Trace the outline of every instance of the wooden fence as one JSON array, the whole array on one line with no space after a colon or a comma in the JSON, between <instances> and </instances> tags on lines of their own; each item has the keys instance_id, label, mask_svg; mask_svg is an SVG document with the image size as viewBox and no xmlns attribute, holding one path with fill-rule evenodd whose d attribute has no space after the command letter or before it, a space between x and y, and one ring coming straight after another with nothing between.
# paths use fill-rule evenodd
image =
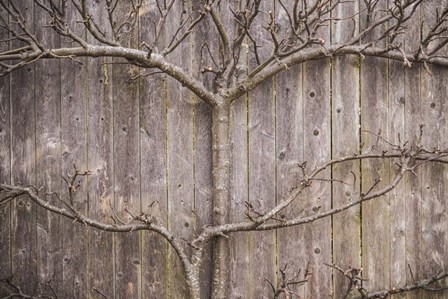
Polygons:
<instances>
[{"instance_id":1,"label":"wooden fence","mask_svg":"<svg viewBox=\"0 0 448 299\"><path fill-rule=\"evenodd\" d=\"M176 82L160 74L130 81L139 71L125 64L116 64L108 57L84 61L82 65L74 61L41 61L0 79L0 181L13 184L42 186L41 194L56 192L62 197L69 194L63 179L74 173L74 168L90 171L90 176L82 178L75 197L80 211L96 219L111 222L112 207L125 222L129 217L124 208L133 212L150 211L173 232L189 240L203 226L211 223L211 116L209 108ZM245 219L245 201L261 212L286 196L297 180L299 163L306 161L309 169L331 158L354 153L373 144L376 138L371 132L380 132L388 141L415 140L421 123L425 124L425 146L445 148L448 144L448 70L432 66L406 68L402 63L372 58L347 57L307 63L289 69L234 103L231 112L232 164L232 220ZM266 280L275 282L279 268L312 272L308 283L299 290L302 298L340 298L348 282L323 264L333 263L343 267L362 267L366 288L372 290L404 285L416 279L422 279L448 268L448 204L445 197L448 192L448 166L430 165L420 169L417 175L407 177L397 188L387 195L329 218L295 228L255 233L238 233L231 236L231 298L270 298L270 287ZM44 282L49 282L61 298L101 298L100 292L111 298L185 298L186 290L175 255L161 238L151 233L115 234L89 229L38 208L24 197L0 210L0 279L14 273L14 280L26 292L50 291ZM352 171L359 179L354 190L343 183L315 182L309 193L305 194L289 213L306 215L346 203L354 192L360 192L381 176L386 182L393 175L394 167L389 161L348 162L327 171L328 178L352 181ZM188 68L197 69L201 44L208 33L205 25L169 59ZM41 28L48 20L43 11L30 7L26 12L35 25L37 35L56 46L67 42ZM139 29L128 42L136 47L150 34L151 10L147 9L141 16ZM418 291L399 298L446 298L448 291L435 294ZM345 36L347 29L334 25L327 35L334 41ZM210 259L203 269L202 282L206 293L210 283ZM105 18L105 10L92 9L99 20ZM420 25L415 24L408 33L419 35ZM6 289L0 285L0 297L6 295ZM433 18L422 9L422 18ZM99 1L92 1L92 6L101 5Z\"/></svg>"}]
</instances>

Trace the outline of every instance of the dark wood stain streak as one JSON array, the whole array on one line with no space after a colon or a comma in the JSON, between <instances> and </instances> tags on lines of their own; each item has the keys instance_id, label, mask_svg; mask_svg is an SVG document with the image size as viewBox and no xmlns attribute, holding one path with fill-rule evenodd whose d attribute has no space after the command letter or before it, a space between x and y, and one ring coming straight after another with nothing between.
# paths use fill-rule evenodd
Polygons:
<instances>
[{"instance_id":1,"label":"dark wood stain streak","mask_svg":"<svg viewBox=\"0 0 448 299\"><path fill-rule=\"evenodd\" d=\"M10 183L11 173L11 146L10 142L11 136L11 125L10 120L11 116L10 105L10 76L0 77L0 181L2 181ZM11 204L8 204L0 207L0 256L2 257L0 260L0 277L7 277L12 274L11 263L11 256L12 250L11 245ZM0 297L5 297L7 294L7 289L0 285ZM4 45L0 46L0 51L2 52L9 49Z\"/></svg>"}]
</instances>

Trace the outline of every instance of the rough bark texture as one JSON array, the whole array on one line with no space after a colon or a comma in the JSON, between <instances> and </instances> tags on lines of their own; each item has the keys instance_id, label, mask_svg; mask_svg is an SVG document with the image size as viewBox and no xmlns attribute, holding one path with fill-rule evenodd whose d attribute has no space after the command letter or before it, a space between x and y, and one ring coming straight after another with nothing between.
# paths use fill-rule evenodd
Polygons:
<instances>
[{"instance_id":1,"label":"rough bark texture","mask_svg":"<svg viewBox=\"0 0 448 299\"><path fill-rule=\"evenodd\" d=\"M222 98L218 100L218 104L213 110L212 142L213 152L213 225L221 225L229 222L230 200L230 138L229 134L230 114L230 102L226 99ZM228 298L228 288L227 284L229 277L230 254L229 241L227 236L223 235L217 237L214 242L213 253L213 278L212 299L221 299Z\"/></svg>"}]
</instances>

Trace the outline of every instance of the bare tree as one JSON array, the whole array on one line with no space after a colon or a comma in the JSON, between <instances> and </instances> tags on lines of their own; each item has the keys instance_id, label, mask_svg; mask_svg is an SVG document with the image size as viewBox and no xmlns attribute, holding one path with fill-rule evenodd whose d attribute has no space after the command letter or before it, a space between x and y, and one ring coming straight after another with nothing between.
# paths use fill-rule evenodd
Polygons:
<instances>
[{"instance_id":1,"label":"bare tree","mask_svg":"<svg viewBox=\"0 0 448 299\"><path fill-rule=\"evenodd\" d=\"M420 128L420 139L413 144L403 141L396 144L383 139L380 134L375 134L377 142L374 146L349 156L332 159L313 169L308 169L306 163L298 164L301 174L289 195L265 211L259 211L247 203L246 221L231 223L229 217L230 203L230 148L229 121L231 104L276 75L293 66L306 62L348 55L369 56L400 61L405 65L422 64L430 71L430 65L448 66L448 55L446 51L448 22L448 4L433 8L436 18L430 22L422 22L421 36L406 34L410 24L417 22L422 0L397 0L393 1L373 0L353 1L331 0L271 0L277 11L263 11L263 0L254 0L230 2L217 0L194 1L194 5L188 5L183 0L125 1L106 0L103 8L107 10L107 23L97 21L87 0L33 0L34 6L49 15L49 21L44 30L52 30L68 41L64 46L54 48L38 37L26 17L22 1L0 0L0 23L1 42L7 45L0 55L0 66L4 75L43 59L67 59L78 61L80 57L96 58L111 57L119 59L120 63L133 65L140 70L129 77L130 81L160 73L172 77L210 106L212 111L213 193L213 225L203 227L196 237L186 242L163 226L158 219L149 213L136 214L126 210L132 220L127 222L111 211L112 223L102 222L81 213L72 197L77 188L77 179L90 173L76 170L71 179L67 180L68 195L65 199L59 194L44 194L35 186L0 184L1 198L0 204L5 205L23 195L45 209L96 229L113 232L151 231L160 235L171 245L181 262L191 298L201 298L200 273L204 258L204 248L213 241L213 274L211 299L228 298L229 269L230 257L228 235L236 232L273 230L305 224L339 213L363 202L374 200L393 190L407 173L413 173L424 163L448 163L448 149L425 147L422 142L423 128ZM286 211L315 181L349 184L355 190L347 204L317 211L314 215L284 217ZM348 181L337 181L327 177L323 171L346 161L380 159L394 161L396 175L388 182L381 184L379 179L362 192L355 192L356 176ZM199 54L201 62L198 70L185 69L173 62L173 54L178 47L188 41L202 23L207 21L219 39L219 45L214 45L212 40L204 40ZM445 273L421 283L393 290L370 293L363 288L359 269L344 270L335 265L329 266L346 277L350 283L346 295L357 289L362 298L383 298L395 293L409 291L445 278ZM155 11L151 37L134 47L130 46L128 32L137 25L140 11L149 7ZM306 270L289 278L285 267L281 272L281 282L270 282L274 298L292 298L294 286L305 283L309 274ZM326 33L331 23L348 24L352 29L344 40L330 41ZM337 18L335 12L345 6L354 6L356 13ZM173 36L163 37L167 23L179 22ZM9 280L3 280L11 287L13 296L26 296ZM77 13L76 25L68 22L68 11ZM117 19L117 11L121 11L120 15L127 17ZM406 41L416 47L405 47ZM254 63L246 64L247 59Z\"/></svg>"}]
</instances>

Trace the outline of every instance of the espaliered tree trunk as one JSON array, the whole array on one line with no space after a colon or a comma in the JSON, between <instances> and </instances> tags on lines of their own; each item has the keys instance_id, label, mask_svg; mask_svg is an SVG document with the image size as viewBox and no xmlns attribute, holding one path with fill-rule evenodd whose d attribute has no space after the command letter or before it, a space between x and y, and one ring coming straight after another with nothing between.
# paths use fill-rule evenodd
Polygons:
<instances>
[{"instance_id":1,"label":"espaliered tree trunk","mask_svg":"<svg viewBox=\"0 0 448 299\"><path fill-rule=\"evenodd\" d=\"M212 143L213 149L213 225L222 225L229 223L230 201L230 138L229 134L230 122L230 100L219 97L216 105L213 109ZM227 291L228 288L230 257L229 241L227 235L217 236L214 242L213 251L213 271L212 298L228 298Z\"/></svg>"},{"instance_id":2,"label":"espaliered tree trunk","mask_svg":"<svg viewBox=\"0 0 448 299\"><path fill-rule=\"evenodd\" d=\"M153 215L151 208L138 214L127 208L117 213L110 202L110 222L99 220L82 212L75 197L83 177L96 174L75 169L74 173L66 182L65 196L56 192L42 192L41 185L8 183L0 173L0 197L0 207L7 207L25 197L49 212L99 230L120 233L147 231L157 234L165 240L180 261L190 299L205 299L208 292L211 299L229 299L231 258L229 235L238 232L261 232L308 224L340 213L360 204L377 199L391 192L408 173L413 174L421 166L428 163L448 164L448 149L424 146L425 133L421 125L417 138L411 142L398 137L397 143L386 138L380 133L370 132L374 141L371 147L343 157L334 157L310 169L305 161L296 165L297 177L286 196L259 210L250 202L246 202L245 220L231 222L230 211L232 205L230 193L231 165L230 113L232 104L243 99L250 92L294 66L317 60L327 60L350 55L362 60L367 56L400 61L407 67L420 65L430 73L432 65L448 67L448 3L444 0L428 4L421 0L405 0L399 1L371 0L349 2L341 0L271 0L270 11L262 11L262 0L232 1L208 0L131 0L127 1L111 0L91 2L86 0L0 0L0 68L4 77L19 69L28 68L38 60L71 60L80 64L87 59L114 58L103 62L105 94L109 84L108 63L131 65L129 84L153 75L163 74L172 78L209 106L211 111L212 167L212 224L201 227L195 236L187 240L165 226L163 217ZM437 291L442 289L432 286L448 277L447 271L430 277L430 273L422 273L408 285L395 288L384 286L384 290L367 290L361 268L344 269L337 265L328 264L329 269L342 276L347 282L344 298L355 292L363 298L380 298L417 289ZM378 178L358 192L357 178L333 178L327 171L344 163L372 160L389 161L389 180ZM314 206L311 213L294 213L294 205L302 198L315 193L307 193L314 182L342 184L350 189L346 203L326 207ZM273 292L265 295L275 298L297 298L296 288L307 283L311 272L308 268L300 274L290 276L286 266L278 269L276 281L266 280ZM12 275L0 280L8 291L5 297L41 298L45 295L40 287L31 295L19 285ZM200 53L193 53L199 71L172 62L172 56L193 49L188 43L194 38L201 41ZM208 244L212 244L211 284L207 293L200 283ZM327 37L334 24L343 24L352 30L341 40L333 41ZM46 25L40 27L38 35L30 14L31 9L45 16ZM147 39L136 33L142 32L141 24L152 23ZM62 46L49 45L47 35L65 40ZM408 33L408 29L417 25L420 36ZM424 11L430 11L432 18L420 19ZM348 5L350 14L341 14ZM207 34L200 32L199 27L207 28ZM92 289L107 299L100 289ZM312 90L309 97L314 98L316 93ZM0 159L5 151L0 148ZM320 135L316 129L313 136ZM38 81L39 73L33 76Z\"/></svg>"}]
</instances>

